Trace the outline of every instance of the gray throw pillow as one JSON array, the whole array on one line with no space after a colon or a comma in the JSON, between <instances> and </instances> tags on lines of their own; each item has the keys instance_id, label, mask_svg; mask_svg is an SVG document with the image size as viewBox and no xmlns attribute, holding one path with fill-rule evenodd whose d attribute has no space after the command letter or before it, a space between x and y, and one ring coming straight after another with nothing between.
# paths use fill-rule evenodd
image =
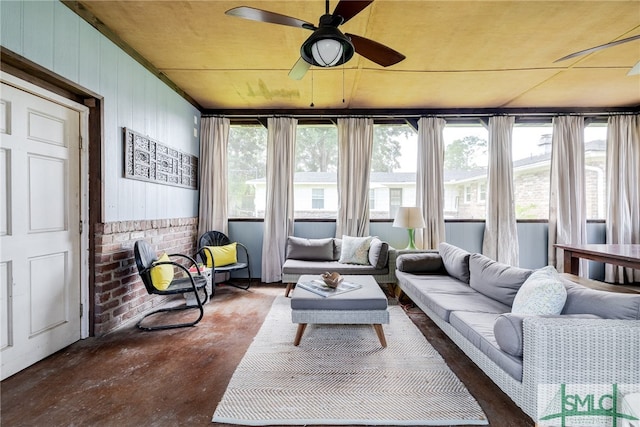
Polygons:
<instances>
[{"instance_id":1,"label":"gray throw pillow","mask_svg":"<svg viewBox=\"0 0 640 427\"><path fill-rule=\"evenodd\" d=\"M445 243L440 243L439 248L439 254L441 255L443 263L447 273L451 276L456 278L461 281L468 284L470 279L469 262L470 253L453 245Z\"/></svg>"},{"instance_id":2,"label":"gray throw pillow","mask_svg":"<svg viewBox=\"0 0 640 427\"><path fill-rule=\"evenodd\" d=\"M290 259L306 260L323 261L329 261L333 260L334 252L333 238L317 239L311 239L289 236L287 242L287 258Z\"/></svg>"},{"instance_id":3,"label":"gray throw pillow","mask_svg":"<svg viewBox=\"0 0 640 427\"><path fill-rule=\"evenodd\" d=\"M338 238L333 238L334 243L334 247L333 258L334 261L338 261L340 258L342 246L342 240Z\"/></svg>"},{"instance_id":4,"label":"gray throw pillow","mask_svg":"<svg viewBox=\"0 0 640 427\"><path fill-rule=\"evenodd\" d=\"M369 262L374 268L378 269L382 269L386 267L388 260L388 243L381 241L378 237L374 237L371 241L368 257L369 257Z\"/></svg>"},{"instance_id":5,"label":"gray throw pillow","mask_svg":"<svg viewBox=\"0 0 640 427\"><path fill-rule=\"evenodd\" d=\"M469 261L470 277L470 286L479 292L493 299L512 307L515 296L522 285L528 278L531 274L532 270L520 268L497 262L481 254L472 254Z\"/></svg>"},{"instance_id":6,"label":"gray throw pillow","mask_svg":"<svg viewBox=\"0 0 640 427\"><path fill-rule=\"evenodd\" d=\"M401 254L396 260L396 268L400 271L410 273L444 273L444 266L442 258L438 252L429 252L427 253L423 253Z\"/></svg>"}]
</instances>

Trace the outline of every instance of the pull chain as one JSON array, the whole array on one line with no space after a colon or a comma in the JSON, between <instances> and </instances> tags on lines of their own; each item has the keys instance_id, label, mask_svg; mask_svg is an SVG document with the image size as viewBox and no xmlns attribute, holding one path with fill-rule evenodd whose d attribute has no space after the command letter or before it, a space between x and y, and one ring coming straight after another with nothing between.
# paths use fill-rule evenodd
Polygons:
<instances>
[{"instance_id":1,"label":"pull chain","mask_svg":"<svg viewBox=\"0 0 640 427\"><path fill-rule=\"evenodd\" d=\"M311 72L311 102L310 107L314 107L314 101L313 103L314 93L314 71L312 67Z\"/></svg>"}]
</instances>

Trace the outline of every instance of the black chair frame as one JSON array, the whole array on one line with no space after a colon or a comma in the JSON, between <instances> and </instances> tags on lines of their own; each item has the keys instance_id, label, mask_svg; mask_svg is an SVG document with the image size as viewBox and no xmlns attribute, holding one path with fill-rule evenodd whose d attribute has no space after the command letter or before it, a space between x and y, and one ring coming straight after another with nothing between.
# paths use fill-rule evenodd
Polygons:
<instances>
[{"instance_id":1,"label":"black chair frame","mask_svg":"<svg viewBox=\"0 0 640 427\"><path fill-rule=\"evenodd\" d=\"M164 295L173 295L189 293L194 293L198 305L190 305L184 304L171 307L164 307L146 314L135 325L140 329L147 331L170 329L195 326L203 317L204 313L203 305L207 302L209 297L206 289L207 281L205 276L198 270L197 276L193 274L184 265L174 261L158 261L158 257L148 242L140 240L135 242L134 249L134 255L139 274L149 294ZM173 324L165 324L157 326L142 326L143 321L148 317L163 312L171 312L198 309L200 314L195 321ZM187 277L174 278L167 289L161 290L154 288L151 277L151 269L159 265L170 265L185 272ZM170 257L187 259L189 267L198 265L193 258L183 254L175 253L167 255ZM204 299L201 299L199 291L204 289Z\"/></svg>"},{"instance_id":2,"label":"black chair frame","mask_svg":"<svg viewBox=\"0 0 640 427\"><path fill-rule=\"evenodd\" d=\"M243 290L249 290L252 281L249 254L247 248L241 242L235 242L237 246L237 254L241 256L236 263L224 266L212 267L212 289L215 287L216 273L220 273L229 274L233 271L237 271L246 269L248 276L248 284L244 286L231 282L227 280L220 282ZM198 250L196 255L206 266L207 253L215 266L213 253L206 247L211 246L224 246L233 243L224 233L217 231L209 231L200 236L198 243Z\"/></svg>"}]
</instances>

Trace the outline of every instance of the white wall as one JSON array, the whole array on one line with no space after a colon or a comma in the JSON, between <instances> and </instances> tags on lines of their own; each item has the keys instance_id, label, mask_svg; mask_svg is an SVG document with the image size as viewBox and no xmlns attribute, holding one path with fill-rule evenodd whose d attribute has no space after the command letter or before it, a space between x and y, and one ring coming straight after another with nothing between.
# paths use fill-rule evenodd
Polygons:
<instances>
[{"instance_id":1,"label":"white wall","mask_svg":"<svg viewBox=\"0 0 640 427\"><path fill-rule=\"evenodd\" d=\"M123 178L123 155L122 128L126 127L184 152L199 155L199 137L194 136L194 127L199 130L200 116L199 111L59 1L0 1L0 43L6 48L103 97L103 184L104 222L114 221L190 217L197 216L198 191L132 180Z\"/></svg>"}]
</instances>

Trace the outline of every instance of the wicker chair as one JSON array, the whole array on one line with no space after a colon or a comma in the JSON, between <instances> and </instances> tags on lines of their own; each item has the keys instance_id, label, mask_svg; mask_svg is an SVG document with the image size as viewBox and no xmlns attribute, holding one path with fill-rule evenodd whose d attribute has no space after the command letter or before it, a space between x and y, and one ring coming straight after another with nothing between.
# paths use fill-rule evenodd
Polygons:
<instances>
[{"instance_id":1,"label":"wicker chair","mask_svg":"<svg viewBox=\"0 0 640 427\"><path fill-rule=\"evenodd\" d=\"M234 243L224 233L217 231L209 231L200 236L198 243L198 250L196 255L203 263L207 264L207 259L212 260L211 264L212 272L212 281L214 286L217 283L222 283L245 290L248 290L251 285L251 273L248 249L242 244L235 241L238 259L235 263L222 266L215 266L215 258L213 253L208 247L225 246ZM247 274L248 282L246 286L239 285L228 281L232 272L246 270ZM216 282L217 277L216 274L221 274L224 278L221 282Z\"/></svg>"},{"instance_id":2,"label":"wicker chair","mask_svg":"<svg viewBox=\"0 0 640 427\"><path fill-rule=\"evenodd\" d=\"M207 281L200 271L196 274L191 274L188 268L181 264L173 261L159 261L156 253L147 241L141 240L135 242L134 249L134 255L138 271L148 293L159 295L173 295L189 293L194 293L197 305L190 305L184 304L172 307L161 308L146 314L138 322L136 326L141 329L147 331L178 328L194 326L201 320L204 314L203 304L207 303L208 297L206 290ZM199 309L199 317L195 321L173 324L164 324L157 326L143 326L142 323L146 318L152 315L163 312L172 312L192 309ZM167 289L162 290L158 289L153 285L151 272L152 268L163 264L167 264L184 271L187 277L174 278L169 285ZM190 265L196 265L196 261L192 258L186 255L180 254L169 254L169 257L179 257L187 259ZM204 300L202 300L199 291L204 289Z\"/></svg>"}]
</instances>

